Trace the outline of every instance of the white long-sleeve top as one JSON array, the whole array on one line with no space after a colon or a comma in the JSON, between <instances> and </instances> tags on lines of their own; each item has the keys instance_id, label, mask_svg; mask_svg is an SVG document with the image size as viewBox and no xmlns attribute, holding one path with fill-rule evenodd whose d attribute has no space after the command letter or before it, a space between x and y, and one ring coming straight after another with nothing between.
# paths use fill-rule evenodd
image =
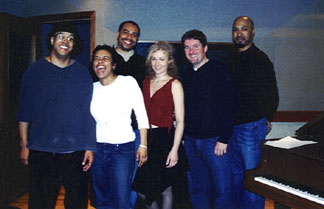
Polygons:
<instances>
[{"instance_id":1,"label":"white long-sleeve top","mask_svg":"<svg viewBox=\"0 0 324 209\"><path fill-rule=\"evenodd\" d=\"M91 104L91 113L96 122L96 134L97 142L115 144L120 144L134 141L135 137L131 124L131 115L132 109L134 109L139 129L145 128L149 128L149 124L142 93L136 81L133 77L119 75L114 82L104 87L99 81L94 83L93 94Z\"/></svg>"}]
</instances>

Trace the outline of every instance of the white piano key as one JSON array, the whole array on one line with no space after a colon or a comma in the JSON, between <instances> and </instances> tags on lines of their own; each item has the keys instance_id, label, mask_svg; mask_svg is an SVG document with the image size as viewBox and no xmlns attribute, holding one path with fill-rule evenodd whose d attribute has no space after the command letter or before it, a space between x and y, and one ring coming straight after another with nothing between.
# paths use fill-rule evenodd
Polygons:
<instances>
[{"instance_id":1,"label":"white piano key","mask_svg":"<svg viewBox=\"0 0 324 209\"><path fill-rule=\"evenodd\" d=\"M306 191L303 191L299 189L291 187L291 186L283 184L284 183L277 182L270 179L264 178L266 177L254 177L254 180L259 182L276 188L284 191L298 196L320 204L324 205L324 198L317 195L311 194Z\"/></svg>"}]
</instances>

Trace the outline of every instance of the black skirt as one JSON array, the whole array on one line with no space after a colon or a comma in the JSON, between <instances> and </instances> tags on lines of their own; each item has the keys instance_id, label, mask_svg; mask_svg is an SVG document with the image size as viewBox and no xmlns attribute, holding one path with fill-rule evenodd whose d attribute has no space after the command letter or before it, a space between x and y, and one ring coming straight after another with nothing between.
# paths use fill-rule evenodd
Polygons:
<instances>
[{"instance_id":1,"label":"black skirt","mask_svg":"<svg viewBox=\"0 0 324 209\"><path fill-rule=\"evenodd\" d=\"M145 204L151 205L153 201L158 201L163 191L170 186L174 186L177 182L181 182L181 178L186 178L185 174L188 169L188 165L186 159L183 145L180 143L178 154L178 163L174 167L170 168L166 168L166 161L170 151L173 145L174 135L174 127L169 132L168 128L154 128L149 130L148 139L148 160L142 167L138 168L133 184L133 189L138 192L145 195Z\"/></svg>"}]
</instances>

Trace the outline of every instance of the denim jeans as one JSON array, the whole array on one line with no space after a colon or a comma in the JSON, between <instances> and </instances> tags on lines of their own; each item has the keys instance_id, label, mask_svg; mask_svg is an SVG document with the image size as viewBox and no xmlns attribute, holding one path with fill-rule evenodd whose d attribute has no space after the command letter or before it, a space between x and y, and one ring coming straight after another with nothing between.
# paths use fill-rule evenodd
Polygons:
<instances>
[{"instance_id":1,"label":"denim jeans","mask_svg":"<svg viewBox=\"0 0 324 209\"><path fill-rule=\"evenodd\" d=\"M131 183L134 166L134 142L128 142L130 143L119 144L97 143L97 151L95 154L95 158L92 167L92 173L93 187L96 199L96 205L97 209L130 209L130 199Z\"/></svg>"},{"instance_id":2,"label":"denim jeans","mask_svg":"<svg viewBox=\"0 0 324 209\"><path fill-rule=\"evenodd\" d=\"M82 171L82 162L84 155L84 151L79 151L65 154L45 152L40 151L30 150L29 157L29 166L28 164L29 171L29 194L28 209L46 209L55 208L56 201L60 185L62 183L65 189L64 206L70 209L78 209L87 208L88 200L88 173Z\"/></svg>"},{"instance_id":3,"label":"denim jeans","mask_svg":"<svg viewBox=\"0 0 324 209\"><path fill-rule=\"evenodd\" d=\"M134 143L135 141L135 159L134 163L135 162L134 166L135 166L133 171L132 182L134 181L135 175L137 171L138 165L138 163L140 162L136 161L136 157L137 151L139 147L140 143L140 135L139 130L134 130L135 136L136 137ZM137 199L137 192L132 189L131 191L130 198L131 209L134 209L135 207L135 206Z\"/></svg>"},{"instance_id":4,"label":"denim jeans","mask_svg":"<svg viewBox=\"0 0 324 209\"><path fill-rule=\"evenodd\" d=\"M234 208L249 209L259 209L264 208L265 200L264 198L249 191L245 190L243 185L244 175L245 170L253 169L259 164L261 157L261 151L260 144L262 140L264 140L267 133L267 122L265 118L252 122L235 126L233 135L230 141L230 145L232 150L233 162L233 172L234 200L236 207Z\"/></svg>"},{"instance_id":5,"label":"denim jeans","mask_svg":"<svg viewBox=\"0 0 324 209\"><path fill-rule=\"evenodd\" d=\"M232 197L231 195L232 183L231 162L230 149L227 149L227 153L222 156L216 156L214 153L214 149L219 137L204 139L198 139L185 135L184 137L185 149L190 169L187 173L191 205L193 209L210 209L214 208L221 209L232 209L231 204Z\"/></svg>"}]
</instances>

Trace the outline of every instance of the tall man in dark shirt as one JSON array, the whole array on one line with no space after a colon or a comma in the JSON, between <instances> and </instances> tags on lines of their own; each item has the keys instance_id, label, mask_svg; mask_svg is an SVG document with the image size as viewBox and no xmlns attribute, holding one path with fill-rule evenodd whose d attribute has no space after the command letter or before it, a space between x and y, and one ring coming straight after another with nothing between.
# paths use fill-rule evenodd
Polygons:
<instances>
[{"instance_id":1,"label":"tall man in dark shirt","mask_svg":"<svg viewBox=\"0 0 324 209\"><path fill-rule=\"evenodd\" d=\"M189 165L188 180L191 205L195 209L209 209L213 208L224 209L231 209L231 194L232 180L230 151L227 145L229 139L232 135L234 124L236 108L236 98L233 81L230 73L225 66L221 63L207 58L206 53L208 49L206 36L200 31L196 30L192 30L185 33L182 37L182 42L187 60L193 65L185 69L182 77L184 90L185 102L185 124L184 141L185 149Z\"/></svg>"},{"instance_id":2,"label":"tall man in dark shirt","mask_svg":"<svg viewBox=\"0 0 324 209\"><path fill-rule=\"evenodd\" d=\"M135 78L139 86L142 88L145 75L145 58L137 54L135 50L136 45L140 36L140 26L135 22L130 20L121 23L117 35L117 44L114 48L117 53L116 60L116 66L115 73L118 75L129 75ZM140 142L140 137L136 119L134 112L132 114L132 126L136 136L135 141L135 149L138 150ZM132 208L134 208L136 201L137 197L137 193L132 190L130 199ZM138 157L136 157L135 168L133 174L133 180L137 170L138 164Z\"/></svg>"},{"instance_id":3,"label":"tall man in dark shirt","mask_svg":"<svg viewBox=\"0 0 324 209\"><path fill-rule=\"evenodd\" d=\"M259 196L244 189L243 185L244 171L249 169L253 169L259 164L261 155L260 143L271 129L271 123L279 102L278 92L273 64L269 59L266 54L256 47L253 42L255 31L253 22L249 17L241 16L234 20L232 31L232 38L237 50L227 61L228 66L232 72L235 80L238 92L238 111L233 136L230 142L233 153L233 165L234 187L236 208L253 209L264 209L264 198Z\"/></svg>"},{"instance_id":4,"label":"tall man in dark shirt","mask_svg":"<svg viewBox=\"0 0 324 209\"><path fill-rule=\"evenodd\" d=\"M55 24L48 37L47 42L50 55L39 60L30 66L23 75L19 99L17 118L19 125L21 151L20 156L24 164L28 165L29 171L29 209L54 209L59 188L62 182L65 189L65 197L64 202L65 208L87 208L88 202L88 180L87 172L93 163L93 152L96 147L95 122L90 113L90 105L93 86L91 76L87 69L71 57L79 53L82 49L81 41L73 24L66 22L60 22Z\"/></svg>"},{"instance_id":5,"label":"tall man in dark shirt","mask_svg":"<svg viewBox=\"0 0 324 209\"><path fill-rule=\"evenodd\" d=\"M136 22L132 21L126 21L121 23L117 34L117 44L114 48L118 55L117 57L115 73L119 75L129 75L133 76L136 80L140 87L142 87L145 76L145 58L137 54L135 48L140 36L140 27ZM137 124L133 124L133 128L137 130Z\"/></svg>"}]
</instances>

